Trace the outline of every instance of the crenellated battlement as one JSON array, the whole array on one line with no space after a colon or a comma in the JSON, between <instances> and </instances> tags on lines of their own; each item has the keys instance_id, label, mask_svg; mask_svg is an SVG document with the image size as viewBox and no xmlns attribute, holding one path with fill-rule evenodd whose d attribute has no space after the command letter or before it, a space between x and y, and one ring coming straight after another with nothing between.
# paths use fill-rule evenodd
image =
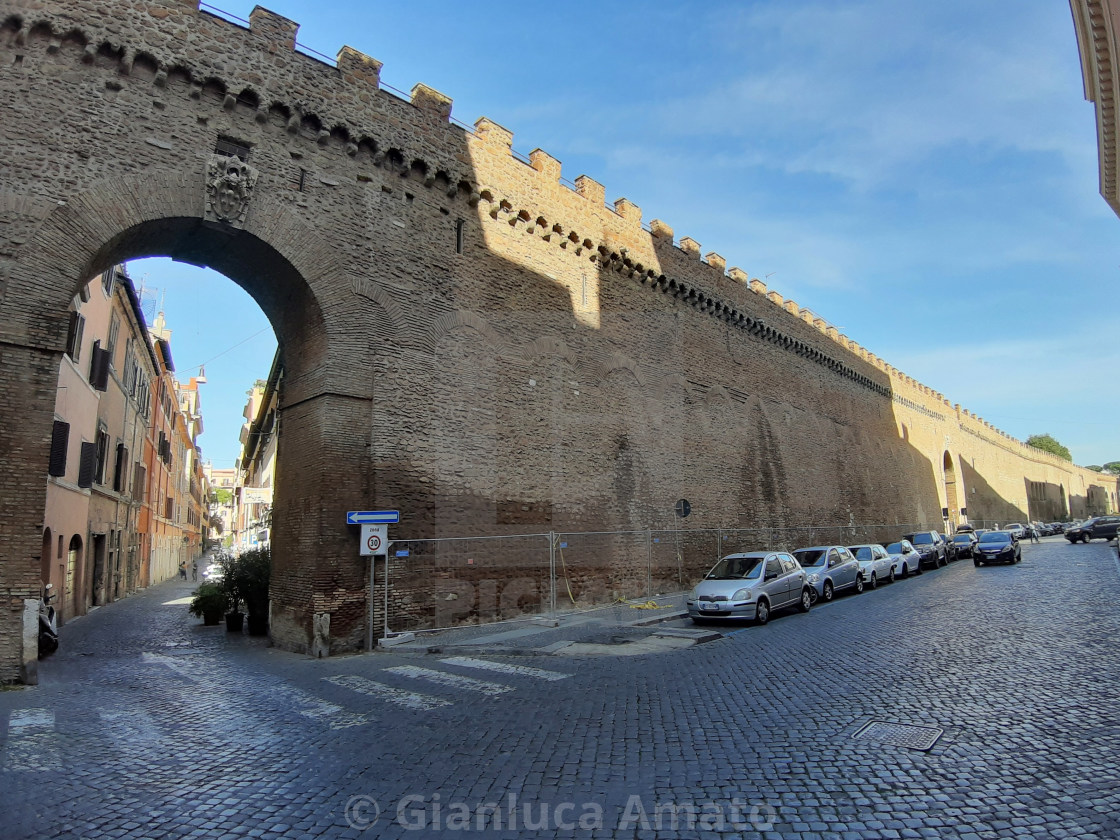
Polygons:
<instances>
[{"instance_id":1,"label":"crenellated battlement","mask_svg":"<svg viewBox=\"0 0 1120 840\"><path fill-rule=\"evenodd\" d=\"M534 149L525 161L514 152L514 132L483 116L470 128L452 120L453 99L420 82L406 95L383 87L381 62L347 45L339 50L333 62L300 52L297 41L299 24L261 7L254 8L245 27L201 9L195 0L152 0L145 13L161 21L156 38L150 25L121 19L111 30L73 21L100 20L94 0L77 0L64 17L40 11L16 11L28 4L0 2L0 21L16 42L45 41L48 52L76 51L82 64L115 67L119 76L152 85L154 104L178 90L203 107L212 102L221 110L263 124L281 125L294 142L307 142L358 169L357 181L370 180L361 170L373 167L437 188L516 230L673 296L708 315L740 326L749 337L767 341L886 396L899 387L914 390L924 401L949 405L944 397L893 368L806 307L773 289L713 251L704 254L699 241L683 235L669 251L681 258L666 265L661 255L676 237L670 224L656 218L644 229L642 208L624 197L607 204L605 186L585 174L577 176L571 187L564 183L561 161L542 149ZM230 46L239 59L219 64L183 54L194 30ZM805 325L837 347L839 355L823 351L795 333ZM890 385L883 385L857 369L854 361L887 375ZM773 308L773 316L747 314L757 303ZM464 139L472 155L469 165L460 155Z\"/></svg>"}]
</instances>

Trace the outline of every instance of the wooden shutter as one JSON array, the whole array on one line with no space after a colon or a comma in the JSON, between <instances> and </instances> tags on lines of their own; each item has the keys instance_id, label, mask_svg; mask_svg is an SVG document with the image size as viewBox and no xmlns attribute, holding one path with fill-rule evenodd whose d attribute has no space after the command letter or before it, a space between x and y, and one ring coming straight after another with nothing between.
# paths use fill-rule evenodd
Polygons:
<instances>
[{"instance_id":1,"label":"wooden shutter","mask_svg":"<svg viewBox=\"0 0 1120 840\"><path fill-rule=\"evenodd\" d=\"M124 478L124 467L127 457L127 450L122 443L117 445L116 450L116 457L113 480L113 487L114 491L121 492Z\"/></svg>"},{"instance_id":2,"label":"wooden shutter","mask_svg":"<svg viewBox=\"0 0 1120 840\"><path fill-rule=\"evenodd\" d=\"M65 475L67 459L68 440L70 424L63 421L56 420L53 425L48 473L52 476L61 477Z\"/></svg>"},{"instance_id":3,"label":"wooden shutter","mask_svg":"<svg viewBox=\"0 0 1120 840\"><path fill-rule=\"evenodd\" d=\"M93 442L82 442L81 447L78 486L84 488L88 488L92 487L97 450L97 445Z\"/></svg>"},{"instance_id":4,"label":"wooden shutter","mask_svg":"<svg viewBox=\"0 0 1120 840\"><path fill-rule=\"evenodd\" d=\"M90 375L89 380L95 390L102 391L106 391L108 382L110 355L109 351L99 346L99 344L94 346L91 360Z\"/></svg>"}]
</instances>

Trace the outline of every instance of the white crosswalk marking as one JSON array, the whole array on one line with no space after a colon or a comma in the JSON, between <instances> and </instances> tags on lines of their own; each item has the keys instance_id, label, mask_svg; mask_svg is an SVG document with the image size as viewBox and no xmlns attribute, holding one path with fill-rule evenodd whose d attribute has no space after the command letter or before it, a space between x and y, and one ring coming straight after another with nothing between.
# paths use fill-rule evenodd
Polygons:
<instances>
[{"instance_id":1,"label":"white crosswalk marking","mask_svg":"<svg viewBox=\"0 0 1120 840\"><path fill-rule=\"evenodd\" d=\"M30 772L34 771L57 772L61 769L61 753L60 748L62 736L55 730L55 716L53 711L45 709L27 709L12 712L9 717L7 743L1 752L3 759L0 769L5 772Z\"/></svg>"},{"instance_id":2,"label":"white crosswalk marking","mask_svg":"<svg viewBox=\"0 0 1120 840\"><path fill-rule=\"evenodd\" d=\"M341 675L330 677L325 677L324 680L360 693L390 702L411 709L425 711L444 706L451 705L451 701L431 696L407 691L372 681L356 675Z\"/></svg>"},{"instance_id":3,"label":"white crosswalk marking","mask_svg":"<svg viewBox=\"0 0 1120 840\"><path fill-rule=\"evenodd\" d=\"M347 712L340 706L329 703L288 684L278 683L269 689L273 697L282 697L288 699L302 716L326 723L332 729L343 729L368 723L367 716ZM164 665L181 676L206 688L225 689L225 684L212 673L212 668L205 662L201 662L189 657L173 657L144 651L141 656L142 663Z\"/></svg>"},{"instance_id":4,"label":"white crosswalk marking","mask_svg":"<svg viewBox=\"0 0 1120 840\"><path fill-rule=\"evenodd\" d=\"M442 659L440 663L455 665L462 667L491 671L499 673L521 675L549 681L555 681L567 678L569 674L524 666L501 663L467 657L451 657L446 659Z\"/></svg>"},{"instance_id":5,"label":"white crosswalk marking","mask_svg":"<svg viewBox=\"0 0 1120 840\"><path fill-rule=\"evenodd\" d=\"M455 674L448 673L415 666L398 666L384 669L387 672L414 679L422 679L452 688L477 692L489 696L496 696L513 690L512 686L480 680Z\"/></svg>"}]
</instances>

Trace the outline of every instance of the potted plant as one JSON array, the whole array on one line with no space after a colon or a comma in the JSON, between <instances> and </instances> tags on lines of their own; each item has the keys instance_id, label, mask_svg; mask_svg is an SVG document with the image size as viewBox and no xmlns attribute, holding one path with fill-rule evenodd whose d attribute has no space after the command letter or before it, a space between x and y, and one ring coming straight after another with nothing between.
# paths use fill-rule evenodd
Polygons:
<instances>
[{"instance_id":1,"label":"potted plant","mask_svg":"<svg viewBox=\"0 0 1120 840\"><path fill-rule=\"evenodd\" d=\"M271 562L270 549L266 547L258 547L242 552L232 563L232 576L237 593L247 612L249 635L267 635L269 619L269 591Z\"/></svg>"},{"instance_id":2,"label":"potted plant","mask_svg":"<svg viewBox=\"0 0 1120 840\"><path fill-rule=\"evenodd\" d=\"M219 561L223 570L221 584L227 598L226 628L228 632L241 633L243 629L245 616L242 610L243 605L235 569L236 558L226 555Z\"/></svg>"},{"instance_id":3,"label":"potted plant","mask_svg":"<svg viewBox=\"0 0 1120 840\"><path fill-rule=\"evenodd\" d=\"M190 614L203 618L205 626L214 626L218 624L226 610L228 602L226 593L221 585L211 582L203 582L193 593L193 598L189 607Z\"/></svg>"}]
</instances>

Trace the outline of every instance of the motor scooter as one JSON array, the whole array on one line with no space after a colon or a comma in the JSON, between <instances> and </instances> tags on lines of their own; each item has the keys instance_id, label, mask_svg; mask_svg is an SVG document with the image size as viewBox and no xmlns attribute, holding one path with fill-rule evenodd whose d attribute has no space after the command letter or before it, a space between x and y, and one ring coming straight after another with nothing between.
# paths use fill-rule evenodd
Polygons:
<instances>
[{"instance_id":1,"label":"motor scooter","mask_svg":"<svg viewBox=\"0 0 1120 840\"><path fill-rule=\"evenodd\" d=\"M42 659L56 651L59 644L57 622L57 615L54 607L51 603L55 597L52 584L48 584L44 587L40 602L38 620L38 658Z\"/></svg>"}]
</instances>

